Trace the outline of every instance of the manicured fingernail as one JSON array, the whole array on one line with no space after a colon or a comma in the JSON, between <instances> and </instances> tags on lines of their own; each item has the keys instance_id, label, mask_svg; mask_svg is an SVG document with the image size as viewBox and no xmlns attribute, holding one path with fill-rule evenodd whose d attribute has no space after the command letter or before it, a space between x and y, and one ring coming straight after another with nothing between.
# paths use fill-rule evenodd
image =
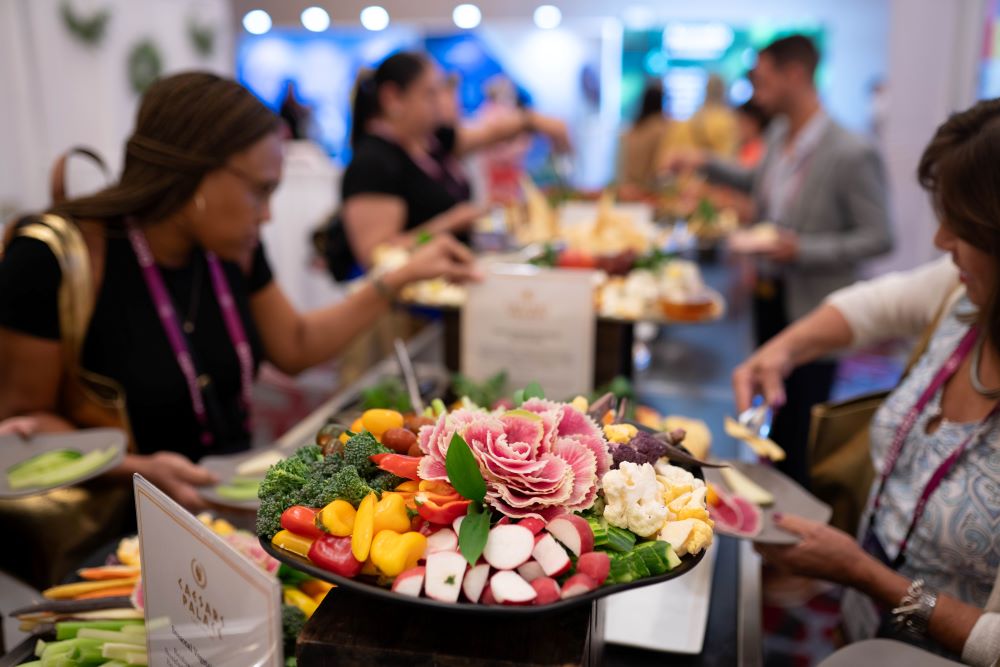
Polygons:
<instances>
[{"instance_id":1,"label":"manicured fingernail","mask_svg":"<svg viewBox=\"0 0 1000 667\"><path fill-rule=\"evenodd\" d=\"M782 520L784 515L782 513L778 512L774 512L772 515L774 520L776 521L780 521Z\"/></svg>"}]
</instances>

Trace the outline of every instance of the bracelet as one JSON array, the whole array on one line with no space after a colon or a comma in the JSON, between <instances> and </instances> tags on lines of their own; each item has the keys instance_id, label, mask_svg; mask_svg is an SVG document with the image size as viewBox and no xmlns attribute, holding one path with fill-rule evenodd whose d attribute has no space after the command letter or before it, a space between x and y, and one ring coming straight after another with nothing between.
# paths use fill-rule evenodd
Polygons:
<instances>
[{"instance_id":1,"label":"bracelet","mask_svg":"<svg viewBox=\"0 0 1000 667\"><path fill-rule=\"evenodd\" d=\"M384 299L390 303L394 302L396 296L392 289L389 288L384 281L381 276L376 276L370 281L378 294Z\"/></svg>"},{"instance_id":2,"label":"bracelet","mask_svg":"<svg viewBox=\"0 0 1000 667\"><path fill-rule=\"evenodd\" d=\"M907 632L918 637L924 637L927 633L930 619L937 602L937 592L929 589L925 590L925 582L921 577L912 581L905 594L897 607L891 610L893 617L893 622L897 630Z\"/></svg>"}]
</instances>

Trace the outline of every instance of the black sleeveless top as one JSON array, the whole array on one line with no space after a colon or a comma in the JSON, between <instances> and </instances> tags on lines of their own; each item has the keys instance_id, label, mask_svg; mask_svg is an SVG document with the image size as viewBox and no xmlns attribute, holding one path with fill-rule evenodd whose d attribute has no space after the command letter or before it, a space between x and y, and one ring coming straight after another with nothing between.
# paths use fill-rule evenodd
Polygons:
<instances>
[{"instance_id":1,"label":"black sleeveless top","mask_svg":"<svg viewBox=\"0 0 1000 667\"><path fill-rule=\"evenodd\" d=\"M156 312L131 245L124 235L111 232L107 241L104 274L82 352L82 367L115 380L124 387L130 421L140 454L166 450L181 453L196 461L205 455L234 452L248 448L250 440L240 402L240 373L238 359L230 340L214 293L203 253L198 250L187 267L159 268L180 318L192 313L195 328L188 338L200 372L211 377L210 421L216 442L208 447L200 443L201 426L194 415L187 386ZM62 272L56 259L44 242L19 236L9 245L0 266L0 326L29 335L52 340L59 340L58 295ZM249 310L249 296L268 285L273 278L262 248L257 249L249 276L236 263L222 263L258 365L264 350Z\"/></svg>"}]
</instances>

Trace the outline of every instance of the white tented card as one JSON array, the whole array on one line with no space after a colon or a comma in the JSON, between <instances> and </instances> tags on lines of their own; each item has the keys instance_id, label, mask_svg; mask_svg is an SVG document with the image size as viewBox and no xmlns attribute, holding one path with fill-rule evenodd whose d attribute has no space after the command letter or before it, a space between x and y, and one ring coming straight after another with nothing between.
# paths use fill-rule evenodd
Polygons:
<instances>
[{"instance_id":1,"label":"white tented card","mask_svg":"<svg viewBox=\"0 0 1000 667\"><path fill-rule=\"evenodd\" d=\"M150 666L158 667L278 667L283 663L280 603L280 586L277 579L263 571L236 551L187 511L142 477L135 474L134 483L140 547L144 605Z\"/></svg>"},{"instance_id":2,"label":"white tented card","mask_svg":"<svg viewBox=\"0 0 1000 667\"><path fill-rule=\"evenodd\" d=\"M501 371L507 372L509 388L521 388L533 381L538 382L551 399L562 400L590 392L593 384L595 337L594 285L592 272L573 270L549 270L513 265L493 265L482 282L469 286L467 302L462 311L461 372L475 381L483 381Z\"/></svg>"}]
</instances>

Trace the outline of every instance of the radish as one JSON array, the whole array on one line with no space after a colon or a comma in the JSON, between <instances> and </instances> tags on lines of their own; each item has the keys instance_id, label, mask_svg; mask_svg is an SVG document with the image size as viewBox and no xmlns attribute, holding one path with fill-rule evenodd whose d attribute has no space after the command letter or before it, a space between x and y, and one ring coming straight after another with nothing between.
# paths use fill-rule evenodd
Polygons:
<instances>
[{"instance_id":1,"label":"radish","mask_svg":"<svg viewBox=\"0 0 1000 667\"><path fill-rule=\"evenodd\" d=\"M606 553L600 552L589 552L583 554L578 558L576 568L577 572L585 574L591 577L598 585L602 585L608 577L610 568L610 558Z\"/></svg>"},{"instance_id":2,"label":"radish","mask_svg":"<svg viewBox=\"0 0 1000 667\"><path fill-rule=\"evenodd\" d=\"M496 525L490 532L483 553L485 560L496 569L503 570L512 570L526 562L531 557L534 541L534 537L530 530L521 526L512 524Z\"/></svg>"},{"instance_id":3,"label":"radish","mask_svg":"<svg viewBox=\"0 0 1000 667\"><path fill-rule=\"evenodd\" d=\"M499 604L493 594L491 586L487 583L484 589L480 598L480 604L488 605L492 605Z\"/></svg>"},{"instance_id":4,"label":"radish","mask_svg":"<svg viewBox=\"0 0 1000 667\"><path fill-rule=\"evenodd\" d=\"M460 528L463 520L465 517L464 515L456 518L451 526L453 530L456 535L460 535Z\"/></svg>"},{"instance_id":5,"label":"radish","mask_svg":"<svg viewBox=\"0 0 1000 667\"><path fill-rule=\"evenodd\" d=\"M541 567L546 576L556 577L568 571L571 566L571 562L564 548L550 535L546 534L538 540L531 554Z\"/></svg>"},{"instance_id":6,"label":"radish","mask_svg":"<svg viewBox=\"0 0 1000 667\"><path fill-rule=\"evenodd\" d=\"M462 589L467 599L473 603L479 602L487 583L490 571L490 566L484 563L475 566L468 571L463 580Z\"/></svg>"},{"instance_id":7,"label":"radish","mask_svg":"<svg viewBox=\"0 0 1000 667\"><path fill-rule=\"evenodd\" d=\"M517 571L526 581L531 582L546 575L540 564L534 560L529 560L529 561L518 567Z\"/></svg>"},{"instance_id":8,"label":"radish","mask_svg":"<svg viewBox=\"0 0 1000 667\"><path fill-rule=\"evenodd\" d=\"M519 521L517 525L519 525L529 529L535 535L539 534L546 524L543 520L533 517L529 517Z\"/></svg>"},{"instance_id":9,"label":"radish","mask_svg":"<svg viewBox=\"0 0 1000 667\"><path fill-rule=\"evenodd\" d=\"M496 600L502 604L524 604L530 602L536 598L537 594L534 588L515 572L509 571L500 571L493 575L490 581L490 587Z\"/></svg>"},{"instance_id":10,"label":"radish","mask_svg":"<svg viewBox=\"0 0 1000 667\"><path fill-rule=\"evenodd\" d=\"M569 578L562 587L561 598L566 599L585 594L596 589L598 585L595 580L586 574L578 573Z\"/></svg>"},{"instance_id":11,"label":"radish","mask_svg":"<svg viewBox=\"0 0 1000 667\"><path fill-rule=\"evenodd\" d=\"M425 569L425 592L429 598L441 601L454 603L458 599L467 565L464 557L457 552L451 551L434 552L428 556Z\"/></svg>"},{"instance_id":12,"label":"radish","mask_svg":"<svg viewBox=\"0 0 1000 667\"><path fill-rule=\"evenodd\" d=\"M428 555L436 552L447 551L456 551L458 548L458 538L456 533L450 529L444 528L434 533L427 538L427 543L425 553Z\"/></svg>"},{"instance_id":13,"label":"radish","mask_svg":"<svg viewBox=\"0 0 1000 667\"><path fill-rule=\"evenodd\" d=\"M594 544L594 538L593 531L587 521L581 517L571 514L564 514L554 519L547 524L545 529L572 552L576 556L592 551Z\"/></svg>"},{"instance_id":14,"label":"radish","mask_svg":"<svg viewBox=\"0 0 1000 667\"><path fill-rule=\"evenodd\" d=\"M397 576L392 585L392 591L413 597L420 597L424 582L426 568L422 566L409 569Z\"/></svg>"},{"instance_id":15,"label":"radish","mask_svg":"<svg viewBox=\"0 0 1000 667\"><path fill-rule=\"evenodd\" d=\"M537 596L532 604L539 605L548 604L557 601L561 599L561 592L558 583L554 579L547 577L542 577L532 581L531 585L536 592Z\"/></svg>"}]
</instances>

